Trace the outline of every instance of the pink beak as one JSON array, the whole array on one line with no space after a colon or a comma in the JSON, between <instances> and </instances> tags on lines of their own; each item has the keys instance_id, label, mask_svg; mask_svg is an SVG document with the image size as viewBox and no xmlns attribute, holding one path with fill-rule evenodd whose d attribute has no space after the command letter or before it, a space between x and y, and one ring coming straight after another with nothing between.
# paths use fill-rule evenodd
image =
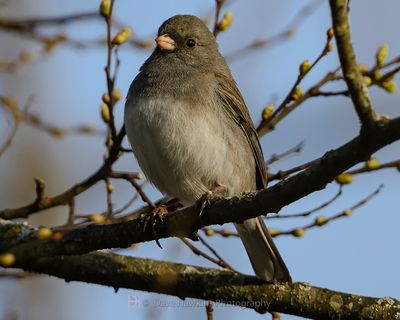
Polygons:
<instances>
[{"instance_id":1,"label":"pink beak","mask_svg":"<svg viewBox=\"0 0 400 320\"><path fill-rule=\"evenodd\" d=\"M175 45L176 45L174 40L166 34L159 36L155 39L158 47L159 48L164 51L171 51L175 50Z\"/></svg>"}]
</instances>

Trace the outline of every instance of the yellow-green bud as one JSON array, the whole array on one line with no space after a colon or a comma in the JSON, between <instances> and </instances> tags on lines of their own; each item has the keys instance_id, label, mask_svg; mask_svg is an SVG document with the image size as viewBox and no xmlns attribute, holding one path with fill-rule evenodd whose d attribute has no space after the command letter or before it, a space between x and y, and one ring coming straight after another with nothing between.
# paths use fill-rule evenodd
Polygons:
<instances>
[{"instance_id":1,"label":"yellow-green bud","mask_svg":"<svg viewBox=\"0 0 400 320\"><path fill-rule=\"evenodd\" d=\"M309 71L311 66L311 62L309 60L305 60L300 66L299 69L300 75L304 75Z\"/></svg>"},{"instance_id":2,"label":"yellow-green bud","mask_svg":"<svg viewBox=\"0 0 400 320\"><path fill-rule=\"evenodd\" d=\"M262 118L264 121L268 120L271 116L274 110L274 107L272 103L270 104L269 104L263 109L262 114Z\"/></svg>"},{"instance_id":3,"label":"yellow-green bud","mask_svg":"<svg viewBox=\"0 0 400 320\"><path fill-rule=\"evenodd\" d=\"M107 123L110 121L110 114L108 106L106 104L102 104L100 111L101 109L101 116L104 122Z\"/></svg>"},{"instance_id":4,"label":"yellow-green bud","mask_svg":"<svg viewBox=\"0 0 400 320\"><path fill-rule=\"evenodd\" d=\"M93 133L96 129L93 125L89 124L85 124L81 126L79 130L84 133Z\"/></svg>"},{"instance_id":5,"label":"yellow-green bud","mask_svg":"<svg viewBox=\"0 0 400 320\"><path fill-rule=\"evenodd\" d=\"M111 9L111 4L110 0L102 0L100 4L99 10L101 15L105 17L108 17L110 15Z\"/></svg>"},{"instance_id":6,"label":"yellow-green bud","mask_svg":"<svg viewBox=\"0 0 400 320\"><path fill-rule=\"evenodd\" d=\"M328 29L327 32L327 36L328 38L332 38L334 35L334 30L332 27Z\"/></svg>"},{"instance_id":7,"label":"yellow-green bud","mask_svg":"<svg viewBox=\"0 0 400 320\"><path fill-rule=\"evenodd\" d=\"M92 214L88 216L88 219L93 222L100 224L105 222L105 220L106 220L104 215L100 214Z\"/></svg>"},{"instance_id":8,"label":"yellow-green bud","mask_svg":"<svg viewBox=\"0 0 400 320\"><path fill-rule=\"evenodd\" d=\"M305 230L302 228L297 228L292 231L292 235L296 237L301 237L305 234Z\"/></svg>"},{"instance_id":9,"label":"yellow-green bud","mask_svg":"<svg viewBox=\"0 0 400 320\"><path fill-rule=\"evenodd\" d=\"M122 95L121 91L119 89L115 89L112 94L114 101L115 102L119 101L121 99Z\"/></svg>"},{"instance_id":10,"label":"yellow-green bud","mask_svg":"<svg viewBox=\"0 0 400 320\"><path fill-rule=\"evenodd\" d=\"M397 86L395 82L393 81L384 81L380 83L379 82L379 87L380 86L385 90L390 93L395 93L397 90Z\"/></svg>"},{"instance_id":11,"label":"yellow-green bud","mask_svg":"<svg viewBox=\"0 0 400 320\"><path fill-rule=\"evenodd\" d=\"M64 129L53 127L48 129L48 132L52 137L57 138L63 138L66 133L66 130Z\"/></svg>"},{"instance_id":12,"label":"yellow-green bud","mask_svg":"<svg viewBox=\"0 0 400 320\"><path fill-rule=\"evenodd\" d=\"M351 184L352 183L354 178L352 174L347 173L343 173L336 177L335 181L341 185L347 184Z\"/></svg>"},{"instance_id":13,"label":"yellow-green bud","mask_svg":"<svg viewBox=\"0 0 400 320\"><path fill-rule=\"evenodd\" d=\"M14 265L16 258L14 254L10 253L5 253L0 255L0 265L4 267L10 267Z\"/></svg>"},{"instance_id":14,"label":"yellow-green bud","mask_svg":"<svg viewBox=\"0 0 400 320\"><path fill-rule=\"evenodd\" d=\"M127 41L130 36L132 32L130 28L126 27L125 26L112 40L112 44L115 45L120 45Z\"/></svg>"},{"instance_id":15,"label":"yellow-green bud","mask_svg":"<svg viewBox=\"0 0 400 320\"><path fill-rule=\"evenodd\" d=\"M317 218L316 216L315 223L318 226L322 226L327 223L329 219L325 216L318 216Z\"/></svg>"},{"instance_id":16,"label":"yellow-green bud","mask_svg":"<svg viewBox=\"0 0 400 320\"><path fill-rule=\"evenodd\" d=\"M364 73L368 71L368 66L365 64L358 64L357 67L360 73Z\"/></svg>"},{"instance_id":17,"label":"yellow-green bud","mask_svg":"<svg viewBox=\"0 0 400 320\"><path fill-rule=\"evenodd\" d=\"M225 237L227 237L231 235L231 234L228 229L222 229L221 231L221 235Z\"/></svg>"},{"instance_id":18,"label":"yellow-green bud","mask_svg":"<svg viewBox=\"0 0 400 320\"><path fill-rule=\"evenodd\" d=\"M281 234L281 230L280 229L268 228L270 235L273 237L278 235Z\"/></svg>"},{"instance_id":19,"label":"yellow-green bud","mask_svg":"<svg viewBox=\"0 0 400 320\"><path fill-rule=\"evenodd\" d=\"M384 61L387 57L389 53L389 48L388 44L384 43L386 44L381 45L378 49L376 55L376 63L378 66L382 65Z\"/></svg>"},{"instance_id":20,"label":"yellow-green bud","mask_svg":"<svg viewBox=\"0 0 400 320\"><path fill-rule=\"evenodd\" d=\"M105 145L109 148L111 148L113 145L113 140L111 135L109 135L106 141Z\"/></svg>"},{"instance_id":21,"label":"yellow-green bud","mask_svg":"<svg viewBox=\"0 0 400 320\"><path fill-rule=\"evenodd\" d=\"M44 40L43 46L46 53L50 53L58 44L65 42L69 39L68 38L66 35L62 34L59 34L51 38L46 38L48 39Z\"/></svg>"},{"instance_id":22,"label":"yellow-green bud","mask_svg":"<svg viewBox=\"0 0 400 320\"><path fill-rule=\"evenodd\" d=\"M344 216L348 216L352 215L353 211L350 209L345 209L347 210L343 211L342 215Z\"/></svg>"},{"instance_id":23,"label":"yellow-green bud","mask_svg":"<svg viewBox=\"0 0 400 320\"><path fill-rule=\"evenodd\" d=\"M109 97L108 93L104 93L102 96L102 100L105 104L109 104L110 102L110 95Z\"/></svg>"},{"instance_id":24,"label":"yellow-green bud","mask_svg":"<svg viewBox=\"0 0 400 320\"><path fill-rule=\"evenodd\" d=\"M380 167L380 163L378 159L374 157L372 157L366 162L366 166L369 170L373 170L376 169Z\"/></svg>"},{"instance_id":25,"label":"yellow-green bud","mask_svg":"<svg viewBox=\"0 0 400 320\"><path fill-rule=\"evenodd\" d=\"M370 86L372 84L372 80L369 76L365 76L364 75L363 80L365 84L365 85Z\"/></svg>"},{"instance_id":26,"label":"yellow-green bud","mask_svg":"<svg viewBox=\"0 0 400 320\"><path fill-rule=\"evenodd\" d=\"M203 229L206 235L208 236L212 236L216 233L215 232L213 229L209 228L205 228Z\"/></svg>"},{"instance_id":27,"label":"yellow-green bud","mask_svg":"<svg viewBox=\"0 0 400 320\"><path fill-rule=\"evenodd\" d=\"M302 94L302 90L301 87L296 87L293 92L292 91L291 97L293 100L297 100L301 98L303 93Z\"/></svg>"},{"instance_id":28,"label":"yellow-green bud","mask_svg":"<svg viewBox=\"0 0 400 320\"><path fill-rule=\"evenodd\" d=\"M37 232L37 239L41 240L45 240L51 238L53 234L52 230L48 228L44 227L40 228L39 229Z\"/></svg>"},{"instance_id":29,"label":"yellow-green bud","mask_svg":"<svg viewBox=\"0 0 400 320\"><path fill-rule=\"evenodd\" d=\"M107 191L110 193L112 193L114 189L113 185L111 184L113 183L107 183Z\"/></svg>"},{"instance_id":30,"label":"yellow-green bud","mask_svg":"<svg viewBox=\"0 0 400 320\"><path fill-rule=\"evenodd\" d=\"M218 24L218 26L217 26L220 31L224 31L228 29L231 25L233 20L233 13L229 11L225 13L222 19Z\"/></svg>"}]
</instances>

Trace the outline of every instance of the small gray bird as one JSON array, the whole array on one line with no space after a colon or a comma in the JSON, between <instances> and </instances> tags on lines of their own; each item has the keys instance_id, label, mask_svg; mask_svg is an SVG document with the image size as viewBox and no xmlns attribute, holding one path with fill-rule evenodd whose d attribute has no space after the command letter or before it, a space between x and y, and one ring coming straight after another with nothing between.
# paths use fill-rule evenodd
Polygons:
<instances>
[{"instance_id":1,"label":"small gray bird","mask_svg":"<svg viewBox=\"0 0 400 320\"><path fill-rule=\"evenodd\" d=\"M224 196L231 196L244 192L265 188L267 183L266 170L263 155L255 129L244 101L225 61L219 52L215 38L208 28L199 18L189 15L177 15L165 21L158 30L157 47L141 68L139 73L131 84L126 100L124 121L128 138L140 166L148 178L160 191L185 203L194 203L205 194L222 188ZM245 247L256 275L262 279L292 281L289 273L262 219L258 217L235 225Z\"/></svg>"}]
</instances>

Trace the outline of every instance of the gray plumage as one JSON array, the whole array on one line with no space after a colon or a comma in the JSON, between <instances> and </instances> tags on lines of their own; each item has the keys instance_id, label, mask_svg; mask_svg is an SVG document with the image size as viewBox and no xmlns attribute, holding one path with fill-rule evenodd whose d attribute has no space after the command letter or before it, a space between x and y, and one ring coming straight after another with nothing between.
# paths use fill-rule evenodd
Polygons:
<instances>
[{"instance_id":1,"label":"gray plumage","mask_svg":"<svg viewBox=\"0 0 400 320\"><path fill-rule=\"evenodd\" d=\"M140 166L147 177L160 191L185 203L193 203L208 191L213 189L220 184L226 186L227 190L225 196L231 196L242 192L265 188L267 181L264 160L258 138L244 101L224 59L220 54L214 37L203 22L196 17L188 15L177 15L164 22L159 29L158 34L161 43L143 65L130 87L125 106L125 124L127 135ZM265 280L291 280L289 273L262 219L256 218L235 225L243 242L257 276Z\"/></svg>"}]
</instances>

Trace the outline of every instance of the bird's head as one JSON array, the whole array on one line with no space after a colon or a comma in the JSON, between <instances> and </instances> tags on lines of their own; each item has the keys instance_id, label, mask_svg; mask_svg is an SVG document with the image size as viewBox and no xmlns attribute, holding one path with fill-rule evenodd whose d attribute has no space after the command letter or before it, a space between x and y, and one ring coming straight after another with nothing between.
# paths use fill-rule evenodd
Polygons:
<instances>
[{"instance_id":1,"label":"bird's head","mask_svg":"<svg viewBox=\"0 0 400 320\"><path fill-rule=\"evenodd\" d=\"M157 47L155 53L169 59L178 60L192 66L206 65L220 57L217 44L214 36L202 20L192 15L177 15L170 18L161 25L158 31L158 35L156 39Z\"/></svg>"}]
</instances>

